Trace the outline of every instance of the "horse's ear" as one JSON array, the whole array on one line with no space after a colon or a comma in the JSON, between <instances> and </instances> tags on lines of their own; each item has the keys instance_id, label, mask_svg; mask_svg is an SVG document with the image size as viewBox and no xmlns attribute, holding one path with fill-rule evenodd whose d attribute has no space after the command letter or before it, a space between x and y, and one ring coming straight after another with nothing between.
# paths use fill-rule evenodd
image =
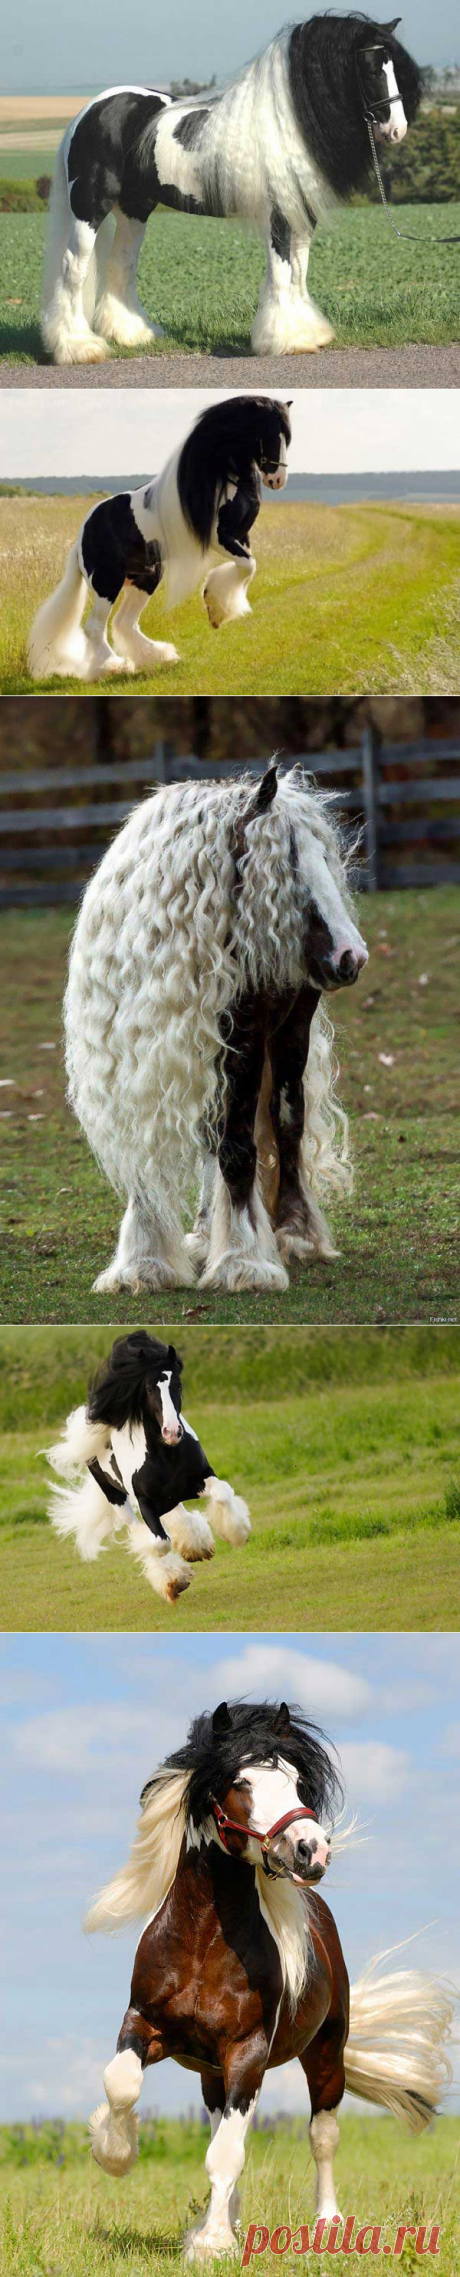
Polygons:
<instances>
[{"instance_id":1,"label":"horse's ear","mask_svg":"<svg viewBox=\"0 0 460 2277\"><path fill-rule=\"evenodd\" d=\"M254 805L253 814L265 812L273 802L278 788L278 777L277 762L273 761L267 769L261 780Z\"/></svg>"},{"instance_id":2,"label":"horse's ear","mask_svg":"<svg viewBox=\"0 0 460 2277\"><path fill-rule=\"evenodd\" d=\"M401 16L382 25L381 29L391 35L402 21Z\"/></svg>"},{"instance_id":3,"label":"horse's ear","mask_svg":"<svg viewBox=\"0 0 460 2277\"><path fill-rule=\"evenodd\" d=\"M282 1702L273 1724L273 1731L276 1736L283 1737L287 1737L291 1727L289 1706L284 1702Z\"/></svg>"},{"instance_id":4,"label":"horse's ear","mask_svg":"<svg viewBox=\"0 0 460 2277\"><path fill-rule=\"evenodd\" d=\"M213 1714L212 1723L213 1732L218 1734L231 1729L231 1718L226 1701L221 1702Z\"/></svg>"},{"instance_id":5,"label":"horse's ear","mask_svg":"<svg viewBox=\"0 0 460 2277\"><path fill-rule=\"evenodd\" d=\"M168 1366L172 1373L174 1369L181 1374L183 1367L183 1363L175 1348L171 1345L168 1346Z\"/></svg>"},{"instance_id":6,"label":"horse's ear","mask_svg":"<svg viewBox=\"0 0 460 2277\"><path fill-rule=\"evenodd\" d=\"M293 400L294 399L287 399L286 403L285 404L285 409L288 410L292 408Z\"/></svg>"}]
</instances>

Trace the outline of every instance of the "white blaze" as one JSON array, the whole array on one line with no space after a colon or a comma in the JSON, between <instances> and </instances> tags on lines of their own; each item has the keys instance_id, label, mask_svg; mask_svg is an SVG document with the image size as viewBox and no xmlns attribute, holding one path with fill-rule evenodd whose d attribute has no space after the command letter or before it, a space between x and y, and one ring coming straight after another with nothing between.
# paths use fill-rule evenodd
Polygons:
<instances>
[{"instance_id":1,"label":"white blaze","mask_svg":"<svg viewBox=\"0 0 460 2277\"><path fill-rule=\"evenodd\" d=\"M399 93L393 64L391 60L387 60L382 66L384 77L386 78L390 103L390 120L386 123L382 123L381 132L391 141L399 144L405 137L407 130L407 123L403 105Z\"/></svg>"}]
</instances>

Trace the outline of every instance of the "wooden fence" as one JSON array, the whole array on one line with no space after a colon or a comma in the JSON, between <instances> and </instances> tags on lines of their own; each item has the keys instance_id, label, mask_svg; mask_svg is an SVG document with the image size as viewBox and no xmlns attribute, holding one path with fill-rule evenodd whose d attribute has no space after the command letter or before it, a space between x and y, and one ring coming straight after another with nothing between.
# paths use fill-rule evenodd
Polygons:
<instances>
[{"instance_id":1,"label":"wooden fence","mask_svg":"<svg viewBox=\"0 0 460 2277\"><path fill-rule=\"evenodd\" d=\"M264 773L266 761L211 763L177 756L167 743L157 744L150 759L47 768L0 775L0 907L75 903L115 830L128 815L133 804L151 788L188 779L203 781L249 773L256 779ZM460 882L460 741L382 744L374 729L368 726L358 747L314 754L296 761L326 789L337 791L339 807L362 834L356 858L356 881L363 890Z\"/></svg>"}]
</instances>

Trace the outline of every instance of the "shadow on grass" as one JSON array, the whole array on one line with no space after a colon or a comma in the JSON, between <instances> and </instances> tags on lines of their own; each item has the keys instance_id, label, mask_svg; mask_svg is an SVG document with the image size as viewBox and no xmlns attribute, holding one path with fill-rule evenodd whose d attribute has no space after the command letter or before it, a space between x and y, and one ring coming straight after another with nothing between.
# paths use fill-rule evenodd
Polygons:
<instances>
[{"instance_id":1,"label":"shadow on grass","mask_svg":"<svg viewBox=\"0 0 460 2277\"><path fill-rule=\"evenodd\" d=\"M145 2232L133 2227L120 2228L108 2226L97 2216L95 2222L88 2226L87 2237L97 2246L109 2247L111 2254L118 2253L119 2257L128 2260L134 2251L147 2265L153 2252L163 2255L167 2254L178 2261L182 2258L185 2223L175 2234L151 2229Z\"/></svg>"},{"instance_id":2,"label":"shadow on grass","mask_svg":"<svg viewBox=\"0 0 460 2277\"><path fill-rule=\"evenodd\" d=\"M44 351L39 327L37 323L23 324L20 320L11 318L0 323L0 357L18 361L22 358L45 365L51 361Z\"/></svg>"}]
</instances>

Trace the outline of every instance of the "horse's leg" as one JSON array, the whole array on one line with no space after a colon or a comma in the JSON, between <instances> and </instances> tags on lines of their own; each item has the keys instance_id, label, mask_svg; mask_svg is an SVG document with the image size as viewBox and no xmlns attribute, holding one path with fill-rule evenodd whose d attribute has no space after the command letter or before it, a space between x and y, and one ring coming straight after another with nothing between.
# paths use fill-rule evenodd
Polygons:
<instances>
[{"instance_id":1,"label":"horse's leg","mask_svg":"<svg viewBox=\"0 0 460 2277\"><path fill-rule=\"evenodd\" d=\"M98 677L121 673L133 669L128 664L124 664L121 659L114 651L107 637L107 628L113 604L111 600L93 593L90 615L84 626L85 637L91 652L87 654L86 667L86 678Z\"/></svg>"},{"instance_id":2,"label":"horse's leg","mask_svg":"<svg viewBox=\"0 0 460 2277\"><path fill-rule=\"evenodd\" d=\"M215 1532L233 1546L242 1546L248 1538L251 1528L248 1508L243 1498L235 1494L229 1483L212 1474L206 1479L203 1492L209 1499L211 1506L211 1517Z\"/></svg>"},{"instance_id":3,"label":"horse's leg","mask_svg":"<svg viewBox=\"0 0 460 2277\"><path fill-rule=\"evenodd\" d=\"M150 321L138 298L136 290L136 278L138 262L147 222L128 218L119 207L114 207L116 229L108 257L103 290L96 307L95 323L98 333L106 340L125 347L147 345L154 339L163 337L162 327Z\"/></svg>"},{"instance_id":4,"label":"horse's leg","mask_svg":"<svg viewBox=\"0 0 460 2277\"><path fill-rule=\"evenodd\" d=\"M226 1065L227 1089L224 1130L218 1149L218 1162L213 1199L210 1242L208 1260L199 1285L203 1287L221 1287L234 1291L245 1288L283 1289L288 1285L286 1272L281 1263L276 1241L257 1183L257 1153L254 1138L255 1121L265 1055L265 1029L264 1006L258 997L247 996L235 1010Z\"/></svg>"},{"instance_id":5,"label":"horse's leg","mask_svg":"<svg viewBox=\"0 0 460 2277\"><path fill-rule=\"evenodd\" d=\"M316 2212L318 2217L330 2219L339 2214L334 2181L333 2162L339 2139L337 2115L345 2089L344 2048L347 2031L347 2021L343 2009L335 2018L329 2016L300 2059L307 2080L311 2103L310 2142L316 2169Z\"/></svg>"},{"instance_id":6,"label":"horse's leg","mask_svg":"<svg viewBox=\"0 0 460 2277\"><path fill-rule=\"evenodd\" d=\"M247 596L249 586L256 572L256 560L249 552L242 557L233 558L211 570L202 589L202 596L212 629L219 629L223 623L252 613Z\"/></svg>"},{"instance_id":7,"label":"horse's leg","mask_svg":"<svg viewBox=\"0 0 460 2277\"><path fill-rule=\"evenodd\" d=\"M211 2200L203 2225L187 2239L186 2260L190 2262L238 2251L238 2243L232 2223L232 2215L236 2188L244 2167L246 2134L257 2105L265 2071L268 2050L265 2035L261 2034L231 2049L223 2064L225 2099L222 2109L220 2087L213 2108L222 2112L215 2127L205 2161L211 2184Z\"/></svg>"},{"instance_id":8,"label":"horse's leg","mask_svg":"<svg viewBox=\"0 0 460 2277\"><path fill-rule=\"evenodd\" d=\"M289 1256L335 1258L337 1254L319 1205L307 1185L302 1168L301 1154L305 1117L304 1074L308 1059L311 1022L318 1005L318 993L307 983L299 993L285 1020L270 1038L270 1053L272 1072L271 1118L279 1155L279 1185L277 1209L277 1236L281 1256L286 1260Z\"/></svg>"},{"instance_id":9,"label":"horse's leg","mask_svg":"<svg viewBox=\"0 0 460 2277\"><path fill-rule=\"evenodd\" d=\"M212 1205L216 1174L217 1146L213 1153L203 1137L202 1170L202 1178L199 1205L193 1229L185 1238L188 1253L197 1272L204 1269L208 1255L211 1227Z\"/></svg>"},{"instance_id":10,"label":"horse's leg","mask_svg":"<svg viewBox=\"0 0 460 2277\"><path fill-rule=\"evenodd\" d=\"M330 343L334 337L334 331L327 319L309 294L307 284L308 265L315 225L313 224L307 237L294 239L291 248L292 280L290 326L290 337L285 344L293 351L313 352Z\"/></svg>"},{"instance_id":11,"label":"horse's leg","mask_svg":"<svg viewBox=\"0 0 460 2277\"><path fill-rule=\"evenodd\" d=\"M63 255L58 277L54 281L49 297L44 302L42 321L43 342L60 366L101 360L109 354L105 342L93 332L85 312L84 295L90 267L96 248L97 226L79 219L70 211L68 241Z\"/></svg>"},{"instance_id":12,"label":"horse's leg","mask_svg":"<svg viewBox=\"0 0 460 2277\"><path fill-rule=\"evenodd\" d=\"M138 670L150 671L162 665L168 665L178 663L178 652L172 644L150 640L139 629L139 618L147 606L149 593L130 582L126 582L121 600L115 616L112 632L113 643L117 658L124 659L124 668L132 672ZM155 591L162 572L155 582L152 578L151 592ZM116 669L121 670L123 666L119 663Z\"/></svg>"},{"instance_id":13,"label":"horse's leg","mask_svg":"<svg viewBox=\"0 0 460 2277\"><path fill-rule=\"evenodd\" d=\"M103 2078L107 2101L98 2106L90 2117L89 2126L92 2153L97 2163L114 2176L126 2175L135 2163L138 2146L138 2119L132 2114L140 2093L145 2066L162 2060L165 2053L161 2037L135 2009L128 2009L117 2043L117 2052L106 2068Z\"/></svg>"},{"instance_id":14,"label":"horse's leg","mask_svg":"<svg viewBox=\"0 0 460 2277\"><path fill-rule=\"evenodd\" d=\"M215 1546L211 1529L206 1520L195 1513L190 1512L181 1503L173 1510L168 1512L165 1519L173 1548L186 1562L197 1562L204 1559L211 1559L214 1554Z\"/></svg>"},{"instance_id":15,"label":"horse's leg","mask_svg":"<svg viewBox=\"0 0 460 2277\"><path fill-rule=\"evenodd\" d=\"M139 1294L145 1288L156 1290L173 1287L194 1286L195 1277L180 1226L159 1195L156 1203L134 1196L130 1200L121 1225L116 1252L110 1264L98 1277L94 1285L96 1292L117 1292L125 1287Z\"/></svg>"},{"instance_id":16,"label":"horse's leg","mask_svg":"<svg viewBox=\"0 0 460 2277\"><path fill-rule=\"evenodd\" d=\"M292 282L290 225L278 209L273 208L270 218L267 251L267 272L260 289L259 301L251 336L251 345L256 354L268 354L285 351L290 345L290 319Z\"/></svg>"}]
</instances>

